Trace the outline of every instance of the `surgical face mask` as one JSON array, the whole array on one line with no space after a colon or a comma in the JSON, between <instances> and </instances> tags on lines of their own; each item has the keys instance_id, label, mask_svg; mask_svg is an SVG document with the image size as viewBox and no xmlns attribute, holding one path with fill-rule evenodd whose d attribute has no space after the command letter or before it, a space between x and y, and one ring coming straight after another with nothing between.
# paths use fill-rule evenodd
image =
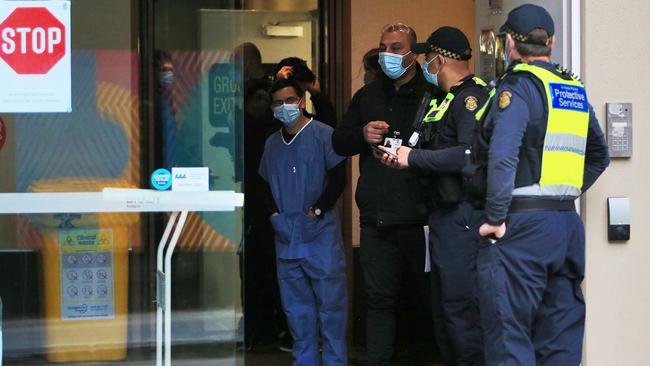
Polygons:
<instances>
[{"instance_id":1,"label":"surgical face mask","mask_svg":"<svg viewBox=\"0 0 650 366\"><path fill-rule=\"evenodd\" d=\"M164 71L160 72L160 82L163 87L170 87L174 80L174 78L173 71Z\"/></svg>"},{"instance_id":2,"label":"surgical face mask","mask_svg":"<svg viewBox=\"0 0 650 366\"><path fill-rule=\"evenodd\" d=\"M298 120L301 114L301 110L298 103L294 104L284 104L280 106L274 108L273 111L274 117L281 121L284 125L289 127L294 125Z\"/></svg>"},{"instance_id":3,"label":"surgical face mask","mask_svg":"<svg viewBox=\"0 0 650 366\"><path fill-rule=\"evenodd\" d=\"M383 71L389 78L393 79L397 79L403 75L409 67L413 66L414 60L410 65L405 68L402 65L403 57L411 53L410 50L407 54L403 55L396 54L392 53L384 52L379 53L379 63Z\"/></svg>"},{"instance_id":4,"label":"surgical face mask","mask_svg":"<svg viewBox=\"0 0 650 366\"><path fill-rule=\"evenodd\" d=\"M426 80L430 83L436 86L439 86L438 77L438 73L433 74L429 72L429 67L430 63L438 57L440 55L436 56L430 60L425 62L423 66L423 74Z\"/></svg>"}]
</instances>

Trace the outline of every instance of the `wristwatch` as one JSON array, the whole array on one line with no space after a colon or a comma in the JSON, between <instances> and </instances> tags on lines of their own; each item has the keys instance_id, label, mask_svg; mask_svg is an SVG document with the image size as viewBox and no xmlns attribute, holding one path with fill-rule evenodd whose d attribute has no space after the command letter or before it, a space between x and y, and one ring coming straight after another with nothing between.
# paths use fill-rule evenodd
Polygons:
<instances>
[{"instance_id":1,"label":"wristwatch","mask_svg":"<svg viewBox=\"0 0 650 366\"><path fill-rule=\"evenodd\" d=\"M322 213L322 210L320 208L316 207L311 207L310 210L311 211L316 215L314 216L321 217Z\"/></svg>"}]
</instances>

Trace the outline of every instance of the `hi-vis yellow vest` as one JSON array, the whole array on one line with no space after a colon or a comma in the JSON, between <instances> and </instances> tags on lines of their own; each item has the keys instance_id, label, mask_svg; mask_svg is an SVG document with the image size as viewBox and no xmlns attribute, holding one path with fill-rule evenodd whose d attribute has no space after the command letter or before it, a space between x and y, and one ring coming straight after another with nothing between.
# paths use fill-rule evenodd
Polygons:
<instances>
[{"instance_id":1,"label":"hi-vis yellow vest","mask_svg":"<svg viewBox=\"0 0 650 366\"><path fill-rule=\"evenodd\" d=\"M423 119L423 123L431 123L440 122L446 113L448 109L455 97L455 96L452 92L448 92L445 98L438 107L437 100L433 98L429 104L430 108L429 110ZM483 80L477 77L473 77L472 79L477 85L481 86L486 87L487 85Z\"/></svg>"},{"instance_id":2,"label":"hi-vis yellow vest","mask_svg":"<svg viewBox=\"0 0 650 366\"><path fill-rule=\"evenodd\" d=\"M545 91L548 108L547 127L543 145L540 184L541 196L579 196L583 183L584 165L586 145L589 122L589 106L584 85L575 79L565 80L554 73L541 67L523 63L517 65L513 68L513 72L529 72L541 81Z\"/></svg>"}]
</instances>

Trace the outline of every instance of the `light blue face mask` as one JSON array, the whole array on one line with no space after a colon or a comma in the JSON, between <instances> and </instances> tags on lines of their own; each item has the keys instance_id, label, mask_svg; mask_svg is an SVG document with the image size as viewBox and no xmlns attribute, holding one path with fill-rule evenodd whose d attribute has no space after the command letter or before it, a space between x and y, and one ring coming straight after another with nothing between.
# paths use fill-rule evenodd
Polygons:
<instances>
[{"instance_id":1,"label":"light blue face mask","mask_svg":"<svg viewBox=\"0 0 650 366\"><path fill-rule=\"evenodd\" d=\"M407 69L411 67L415 61L405 68L402 65L403 57L412 52L410 50L407 54L403 55L396 54L387 52L379 52L379 63L383 71L389 78L393 79L397 79L405 73Z\"/></svg>"},{"instance_id":2,"label":"light blue face mask","mask_svg":"<svg viewBox=\"0 0 650 366\"><path fill-rule=\"evenodd\" d=\"M298 120L301 114L301 110L298 103L294 104L284 104L273 109L273 113L274 117L282 122L285 126L290 127L294 125Z\"/></svg>"},{"instance_id":3,"label":"light blue face mask","mask_svg":"<svg viewBox=\"0 0 650 366\"><path fill-rule=\"evenodd\" d=\"M163 71L161 72L160 73L160 82L163 87L170 87L172 84L174 80L174 76L173 71Z\"/></svg>"},{"instance_id":4,"label":"light blue face mask","mask_svg":"<svg viewBox=\"0 0 650 366\"><path fill-rule=\"evenodd\" d=\"M430 83L436 86L439 86L438 77L438 73L433 74L429 72L429 64L439 55L430 60L425 62L423 66L423 74L426 80Z\"/></svg>"}]
</instances>

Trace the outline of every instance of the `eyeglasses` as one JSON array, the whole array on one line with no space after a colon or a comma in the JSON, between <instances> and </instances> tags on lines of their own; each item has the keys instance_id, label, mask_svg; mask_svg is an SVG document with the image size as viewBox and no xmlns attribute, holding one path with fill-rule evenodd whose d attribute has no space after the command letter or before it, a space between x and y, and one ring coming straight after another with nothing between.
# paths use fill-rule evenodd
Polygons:
<instances>
[{"instance_id":1,"label":"eyeglasses","mask_svg":"<svg viewBox=\"0 0 650 366\"><path fill-rule=\"evenodd\" d=\"M391 24L387 24L383 27L381 32L382 34L388 32L402 32L410 35L414 32L413 31L408 25L398 22L399 23Z\"/></svg>"},{"instance_id":2,"label":"eyeglasses","mask_svg":"<svg viewBox=\"0 0 650 366\"><path fill-rule=\"evenodd\" d=\"M273 100L270 105L272 109L283 105L284 104L297 104L300 102L301 98L297 96L291 96L283 100Z\"/></svg>"}]
</instances>

